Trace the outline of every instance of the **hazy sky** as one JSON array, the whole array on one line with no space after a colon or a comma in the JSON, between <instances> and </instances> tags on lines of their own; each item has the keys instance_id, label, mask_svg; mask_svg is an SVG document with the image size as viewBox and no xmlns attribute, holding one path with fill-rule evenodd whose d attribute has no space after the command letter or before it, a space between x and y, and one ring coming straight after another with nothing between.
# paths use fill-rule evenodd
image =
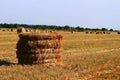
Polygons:
<instances>
[{"instance_id":1,"label":"hazy sky","mask_svg":"<svg viewBox=\"0 0 120 80\"><path fill-rule=\"evenodd\" d=\"M78 26L92 28L100 28L104 27L106 28L119 29L120 31L120 0L0 0L0 23L10 23L29 24L35 24L54 25L60 25L65 26L63 25L76 26L74 27Z\"/></svg>"}]
</instances>

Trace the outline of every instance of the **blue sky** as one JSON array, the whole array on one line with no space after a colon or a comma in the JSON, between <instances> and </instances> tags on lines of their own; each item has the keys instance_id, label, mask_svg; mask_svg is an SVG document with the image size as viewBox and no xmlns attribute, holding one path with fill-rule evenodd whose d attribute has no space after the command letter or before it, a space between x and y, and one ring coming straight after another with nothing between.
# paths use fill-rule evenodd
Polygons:
<instances>
[{"instance_id":1,"label":"blue sky","mask_svg":"<svg viewBox=\"0 0 120 80\"><path fill-rule=\"evenodd\" d=\"M76 26L74 27L78 26L92 28L106 28L110 29L111 28L117 30L115 29L119 29L120 31L120 0L0 0L0 23L10 23L29 24L34 24L53 25L60 25L65 26L63 25Z\"/></svg>"}]
</instances>

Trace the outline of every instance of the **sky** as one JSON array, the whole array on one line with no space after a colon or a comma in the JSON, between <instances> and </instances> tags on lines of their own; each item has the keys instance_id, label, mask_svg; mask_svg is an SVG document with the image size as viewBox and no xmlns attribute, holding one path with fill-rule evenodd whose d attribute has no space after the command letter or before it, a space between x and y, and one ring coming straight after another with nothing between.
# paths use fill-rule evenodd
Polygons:
<instances>
[{"instance_id":1,"label":"sky","mask_svg":"<svg viewBox=\"0 0 120 80\"><path fill-rule=\"evenodd\" d=\"M63 26L67 25L76 27L78 26L86 28L106 28L111 29L111 28L115 30L120 30L120 0L0 0L0 23L9 23L26 24L30 24L51 25Z\"/></svg>"}]
</instances>

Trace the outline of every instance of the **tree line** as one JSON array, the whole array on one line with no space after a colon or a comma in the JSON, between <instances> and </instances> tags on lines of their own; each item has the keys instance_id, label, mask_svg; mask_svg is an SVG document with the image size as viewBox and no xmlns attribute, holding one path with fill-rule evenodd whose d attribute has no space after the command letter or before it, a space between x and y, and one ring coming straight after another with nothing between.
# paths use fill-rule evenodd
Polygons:
<instances>
[{"instance_id":1,"label":"tree line","mask_svg":"<svg viewBox=\"0 0 120 80\"><path fill-rule=\"evenodd\" d=\"M86 28L78 26L76 27L71 26L67 25L63 26L49 25L37 25L23 24L10 24L4 23L0 23L0 28L12 28L23 27L27 28L36 29L49 30L58 30L71 31L81 32L84 31L115 31L113 29L109 29L109 30L106 28L100 28L102 29L96 28Z\"/></svg>"}]
</instances>

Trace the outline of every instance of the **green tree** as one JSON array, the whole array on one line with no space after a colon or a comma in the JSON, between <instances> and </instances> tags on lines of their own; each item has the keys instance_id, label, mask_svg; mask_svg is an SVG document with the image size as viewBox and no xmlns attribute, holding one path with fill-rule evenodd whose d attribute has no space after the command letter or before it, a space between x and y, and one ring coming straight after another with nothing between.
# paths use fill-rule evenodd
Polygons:
<instances>
[{"instance_id":1,"label":"green tree","mask_svg":"<svg viewBox=\"0 0 120 80\"><path fill-rule=\"evenodd\" d=\"M103 31L108 31L108 29L104 28L100 29Z\"/></svg>"}]
</instances>

